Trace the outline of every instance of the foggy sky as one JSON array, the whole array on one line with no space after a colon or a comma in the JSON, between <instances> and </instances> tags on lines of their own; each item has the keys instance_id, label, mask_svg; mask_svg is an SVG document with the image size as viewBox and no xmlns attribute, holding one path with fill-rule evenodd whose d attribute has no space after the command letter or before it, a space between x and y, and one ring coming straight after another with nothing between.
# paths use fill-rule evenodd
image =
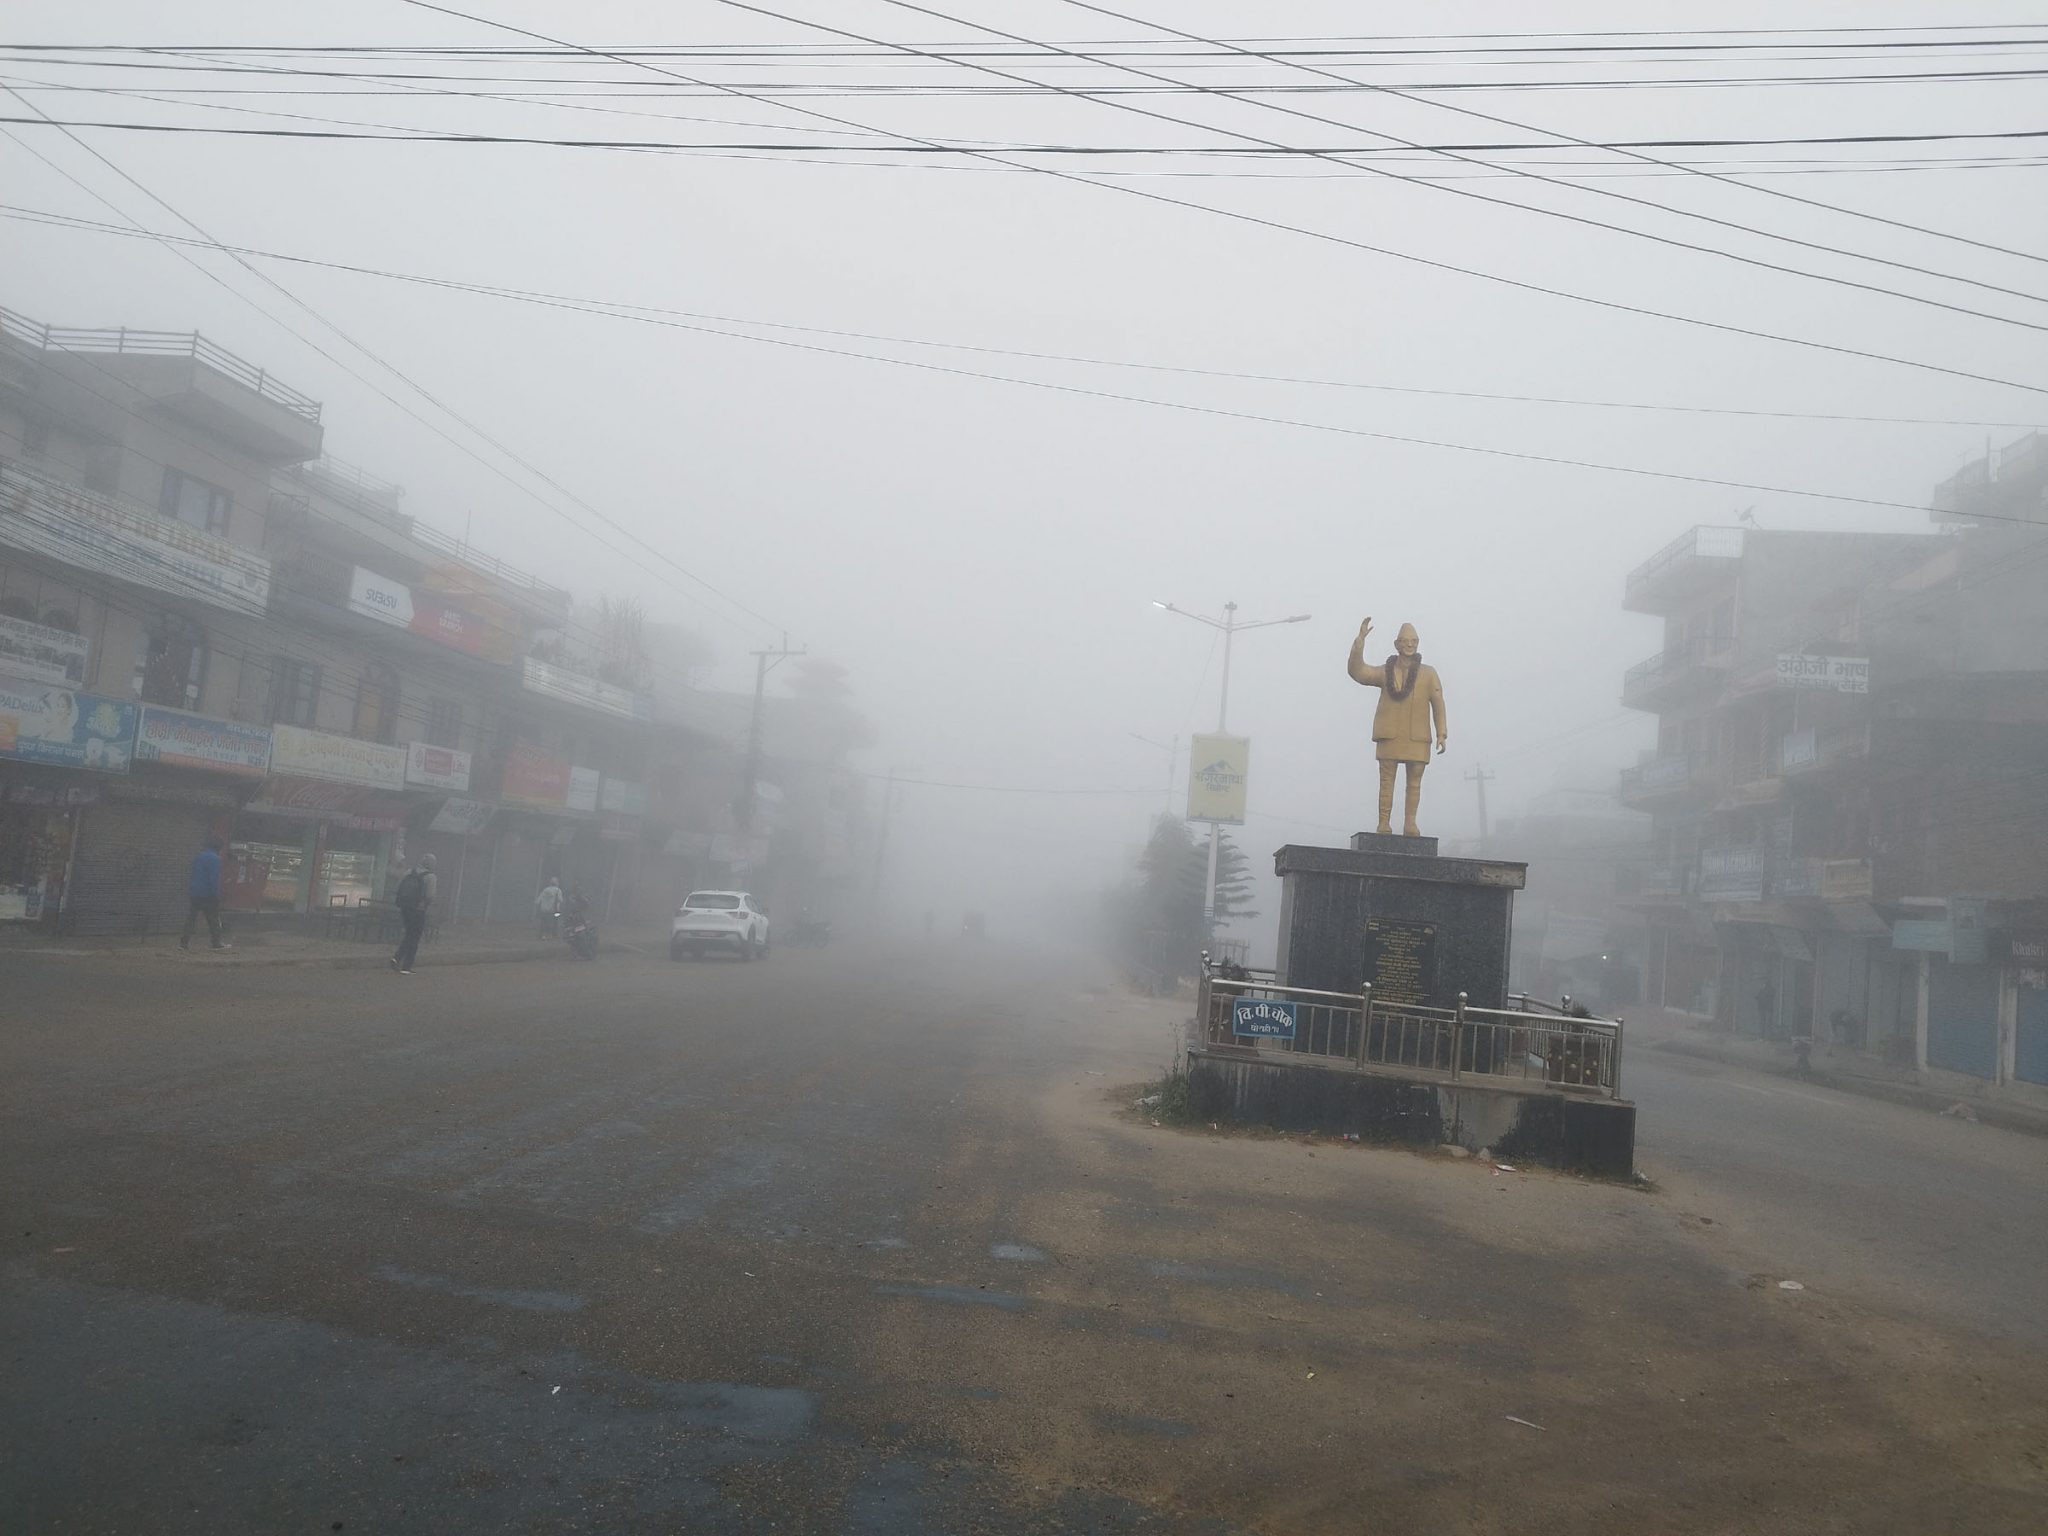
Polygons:
<instances>
[{"instance_id":1,"label":"foggy sky","mask_svg":"<svg viewBox=\"0 0 2048 1536\"><path fill-rule=\"evenodd\" d=\"M1361 615L1375 616L1374 660L1408 620L1446 684L1452 744L1427 781L1424 829L1455 838L1477 830L1468 770L1491 767L1496 817L1556 782L1608 784L1654 727L1617 705L1622 670L1659 646L1657 624L1619 611L1624 572L1684 528L1752 508L1763 527L1926 529L1914 513L1520 462L1073 396L304 268L267 266L294 294L586 499L849 672L882 741L860 766L938 780L1125 793L1060 796L905 790L890 852L899 896L1003 909L1018 892L1061 886L1084 900L1128 854L1163 799L1165 756L1129 734L1168 739L1215 726L1217 659L1210 632L1149 604L1315 619L1240 640L1229 724L1252 739L1253 863L1283 841L1338 841L1372 814L1371 694L1346 680L1342 661ZM223 241L374 267L793 324L1153 362L1416 386L1753 408L2040 421L2043 396L1597 310L1036 174L531 148L305 142L89 132L86 142ZM457 450L301 339L294 329L445 427L445 418L221 257L201 256L217 284L153 243L7 221L1 303L52 323L199 330L323 401L329 451L405 484L407 510L587 594L625 595L712 638L715 684L742 687L770 630L645 558L614 553ZM1789 277L1323 165L1317 177L1120 181L1602 297L2048 383L2042 334ZM1448 400L1108 369L762 332L944 365L1315 422L1910 503L2008 429L1840 424ZM2038 128L2048 88L2029 83L1469 93L1437 98L1599 140ZM1916 4L1571 4L1360 5L1137 0L1122 8L1213 37L1671 26L1761 27L2039 21L2038 6L1979 0L1964 15ZM518 39L391 2L328 8L15 0L15 41L517 44ZM2043 169L1766 178L1764 184L2009 246L2048 247ZM1609 179L1593 185L2043 293L2040 265L1797 207L1692 177ZM1196 137L1081 100L845 100L818 105L880 127L952 137L1137 144ZM760 131L424 95L403 100L300 97L272 106L363 121L571 137L764 137ZM823 39L719 5L475 3L465 8L587 44ZM1492 178L1461 185L2038 321L2042 306L1707 227L1550 186ZM8 203L106 220L107 208L19 147L27 142L151 229L175 219L48 128L0 138ZM1367 95L1284 97L1310 111L1428 141L1516 137L1448 111ZM964 0L950 10L1039 40L1136 36L1132 28L1050 1ZM962 42L973 34L874 0L789 0L791 12L900 42ZM1343 132L1239 103L1171 97L1147 105L1296 144L1346 141ZM57 116L259 124L263 119L50 91L32 98ZM642 109L819 131L769 104L686 99ZM1115 170L1217 171L1240 162L1128 160ZM18 65L9 81L87 77Z\"/></svg>"}]
</instances>

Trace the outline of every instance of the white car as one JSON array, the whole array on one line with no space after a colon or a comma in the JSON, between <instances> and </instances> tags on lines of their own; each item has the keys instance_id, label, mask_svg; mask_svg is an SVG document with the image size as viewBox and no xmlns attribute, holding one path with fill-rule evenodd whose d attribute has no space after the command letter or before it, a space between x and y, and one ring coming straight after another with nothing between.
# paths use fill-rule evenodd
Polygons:
<instances>
[{"instance_id":1,"label":"white car","mask_svg":"<svg viewBox=\"0 0 2048 1536\"><path fill-rule=\"evenodd\" d=\"M734 949L744 961L765 957L769 951L770 922L750 893L735 891L700 891L689 894L672 924L670 956L673 961L715 949Z\"/></svg>"}]
</instances>

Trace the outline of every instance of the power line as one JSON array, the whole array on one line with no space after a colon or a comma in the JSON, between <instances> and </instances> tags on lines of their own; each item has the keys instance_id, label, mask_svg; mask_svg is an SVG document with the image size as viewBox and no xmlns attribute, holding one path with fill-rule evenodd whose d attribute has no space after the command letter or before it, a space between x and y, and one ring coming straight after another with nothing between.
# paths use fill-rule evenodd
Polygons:
<instances>
[{"instance_id":1,"label":"power line","mask_svg":"<svg viewBox=\"0 0 2048 1536\"><path fill-rule=\"evenodd\" d=\"M1232 209L1224 209L1136 187L1108 184L1058 169L1029 164L974 150L976 157L1015 167L1021 165L1037 174L1223 218L1486 280L1524 291L1540 293L1619 312L1659 318L1722 332L1905 366L2047 394L2048 388L1828 343L1805 340L1726 323L1690 317L1560 289L1421 256ZM549 36L423 0L403 0L410 6L566 47L577 46ZM872 126L786 101L778 104L786 111L865 131ZM729 5L866 42L875 40L753 7L737 5L737 0L720 0ZM652 65L639 66L693 84L704 84L695 78ZM762 99L741 89L720 85L718 91L752 100Z\"/></svg>"},{"instance_id":2,"label":"power line","mask_svg":"<svg viewBox=\"0 0 2048 1536\"><path fill-rule=\"evenodd\" d=\"M1787 411L1436 388L1180 365L1013 348L835 328L532 290L397 271L244 246L216 246L214 242L0 203L0 217L129 239L144 238L231 251L247 256L503 299L583 308L623 320L646 314L895 345L924 347L1030 360L1272 384L1415 395L1425 397L1636 411L1865 424L1955 426L2026 431L2037 424L2030 421L1939 418Z\"/></svg>"}]
</instances>

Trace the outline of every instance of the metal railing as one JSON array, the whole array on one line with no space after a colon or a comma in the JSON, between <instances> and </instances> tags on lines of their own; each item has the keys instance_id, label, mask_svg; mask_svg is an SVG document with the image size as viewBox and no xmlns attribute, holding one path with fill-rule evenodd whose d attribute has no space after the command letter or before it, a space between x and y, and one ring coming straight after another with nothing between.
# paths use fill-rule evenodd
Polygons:
<instances>
[{"instance_id":1,"label":"metal railing","mask_svg":"<svg viewBox=\"0 0 2048 1536\"><path fill-rule=\"evenodd\" d=\"M1678 562L1691 558L1724 559L1739 559L1742 553L1744 531L1741 527L1703 525L1687 530L1629 572L1625 579L1625 591L1631 593Z\"/></svg>"},{"instance_id":2,"label":"metal railing","mask_svg":"<svg viewBox=\"0 0 2048 1536\"><path fill-rule=\"evenodd\" d=\"M0 306L0 333L45 351L173 357L185 357L216 372L309 422L320 421L321 404L195 332L186 333L112 328L57 327L38 322Z\"/></svg>"},{"instance_id":3,"label":"metal railing","mask_svg":"<svg viewBox=\"0 0 2048 1536\"><path fill-rule=\"evenodd\" d=\"M1549 1088L1590 1091L1608 1097L1618 1097L1623 1021L1594 1017L1567 999L1556 1009L1516 993L1504 1009L1470 1007L1461 992L1454 1008L1376 1002L1369 984L1358 995L1287 987L1263 980L1237 980L1205 974L1198 991L1197 1026L1199 1039L1209 1047L1306 1055L1349 1064L1355 1070L1380 1067L1458 1080L1516 1081ZM1235 1033L1235 1005L1242 1000L1292 1003L1293 1038L1242 1038Z\"/></svg>"}]
</instances>

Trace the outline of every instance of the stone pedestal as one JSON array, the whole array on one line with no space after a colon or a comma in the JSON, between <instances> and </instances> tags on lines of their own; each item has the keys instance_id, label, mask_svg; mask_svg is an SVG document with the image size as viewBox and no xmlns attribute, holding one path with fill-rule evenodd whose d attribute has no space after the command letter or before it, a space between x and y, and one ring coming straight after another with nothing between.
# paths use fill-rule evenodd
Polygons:
<instances>
[{"instance_id":1,"label":"stone pedestal","mask_svg":"<svg viewBox=\"0 0 2048 1536\"><path fill-rule=\"evenodd\" d=\"M1462 990L1471 1006L1499 1008L1506 1002L1513 893L1526 885L1525 863L1437 856L1435 839L1360 833L1347 849L1288 844L1277 851L1274 864L1282 882L1277 979L1284 986L1352 993L1371 980L1376 1002L1452 1008Z\"/></svg>"}]
</instances>

